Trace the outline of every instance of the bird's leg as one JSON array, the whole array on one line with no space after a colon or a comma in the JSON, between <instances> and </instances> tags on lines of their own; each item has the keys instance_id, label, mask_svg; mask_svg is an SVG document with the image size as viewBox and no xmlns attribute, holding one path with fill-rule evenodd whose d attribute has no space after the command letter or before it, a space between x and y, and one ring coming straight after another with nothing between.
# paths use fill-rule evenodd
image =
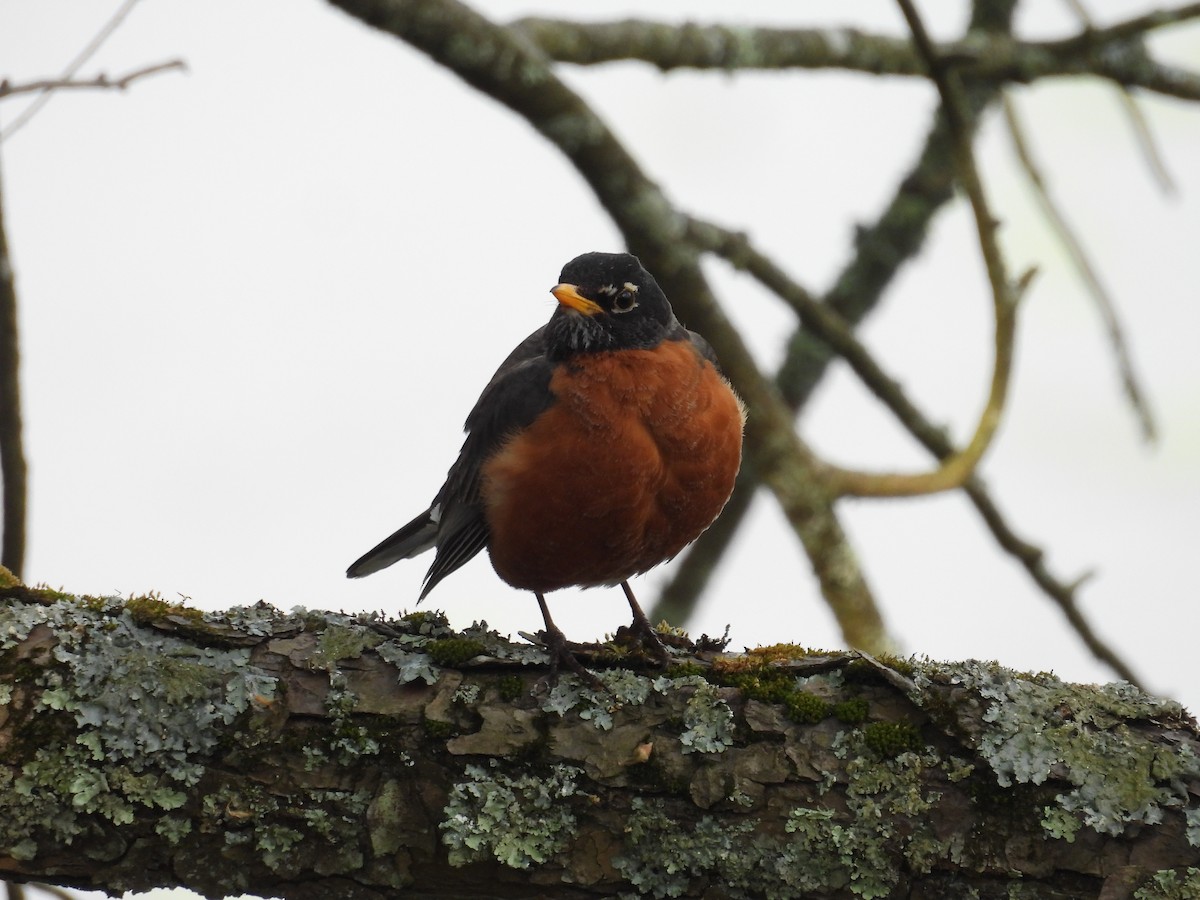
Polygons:
<instances>
[{"instance_id":1,"label":"bird's leg","mask_svg":"<svg viewBox=\"0 0 1200 900\"><path fill-rule=\"evenodd\" d=\"M632 630L641 637L643 645L664 664L670 660L670 654L637 601L627 581L622 581L621 585L633 613L633 623Z\"/></svg>"},{"instance_id":2,"label":"bird's leg","mask_svg":"<svg viewBox=\"0 0 1200 900\"><path fill-rule=\"evenodd\" d=\"M586 669L582 665L569 649L566 637L553 621L543 594L539 592L534 592L543 615L545 626L545 645L550 655L550 666L549 680L552 684L557 677L560 663L579 677L593 689L600 692L607 692L607 688L595 675Z\"/></svg>"}]
</instances>

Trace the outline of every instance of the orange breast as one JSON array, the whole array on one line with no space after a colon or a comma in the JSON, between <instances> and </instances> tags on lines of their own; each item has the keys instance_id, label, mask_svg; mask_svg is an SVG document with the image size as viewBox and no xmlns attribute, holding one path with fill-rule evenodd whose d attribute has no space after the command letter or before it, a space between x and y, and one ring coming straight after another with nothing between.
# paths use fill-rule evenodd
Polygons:
<instances>
[{"instance_id":1,"label":"orange breast","mask_svg":"<svg viewBox=\"0 0 1200 900\"><path fill-rule=\"evenodd\" d=\"M685 341L670 341L654 349L588 354L558 368L549 385L557 401L528 428L512 438L484 465L482 491L491 533L489 550L496 573L515 587L543 592L573 585L615 584L673 557L713 522L729 498L740 463L744 411L735 394L718 372Z\"/></svg>"}]
</instances>

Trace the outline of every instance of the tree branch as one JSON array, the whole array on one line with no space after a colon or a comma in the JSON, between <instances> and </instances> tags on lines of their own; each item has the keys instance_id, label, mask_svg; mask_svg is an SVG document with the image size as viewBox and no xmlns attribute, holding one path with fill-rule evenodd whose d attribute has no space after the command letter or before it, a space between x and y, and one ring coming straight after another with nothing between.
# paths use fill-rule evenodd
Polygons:
<instances>
[{"instance_id":1,"label":"tree branch","mask_svg":"<svg viewBox=\"0 0 1200 900\"><path fill-rule=\"evenodd\" d=\"M568 900L636 893L646 896L1009 896L1009 890L1122 900L1200 858L1200 731L1178 704L1150 697L1127 685L1081 686L979 663L877 661L852 653L814 655L787 644L734 655L684 654L665 676L614 668L599 672L611 691L599 696L564 676L552 690L530 691L546 669L544 652L475 627L456 634L439 614L419 613L392 620L258 606L206 614L146 596L125 601L27 589L10 580L0 594L0 874L111 892L180 885L213 896L248 892L286 898L525 897L534 889Z\"/></svg>"},{"instance_id":2,"label":"tree branch","mask_svg":"<svg viewBox=\"0 0 1200 900\"><path fill-rule=\"evenodd\" d=\"M0 170L0 479L3 485L3 536L0 545L0 564L19 577L23 569L26 545L27 503L28 482L26 461L24 456L20 380L20 350L17 301L14 267L10 255L6 232L3 175Z\"/></svg>"},{"instance_id":3,"label":"tree branch","mask_svg":"<svg viewBox=\"0 0 1200 900\"><path fill-rule=\"evenodd\" d=\"M187 67L184 61L178 59L146 66L127 73L117 78L111 78L103 72L90 79L51 79L15 84L11 83L6 79L0 82L0 99L28 93L37 93L62 90L114 89L123 91L136 81L164 72L177 70L186 71Z\"/></svg>"},{"instance_id":4,"label":"tree branch","mask_svg":"<svg viewBox=\"0 0 1200 900\"><path fill-rule=\"evenodd\" d=\"M621 60L640 60L666 71L682 68L730 71L768 69L841 69L875 75L920 77L926 72L920 56L908 40L870 34L854 29L785 29L686 24L680 25L639 20L604 23L582 23L557 19L525 18L513 25L556 61L586 66ZM1091 75L1111 80L1124 87L1136 87L1184 99L1200 100L1200 75L1156 63L1147 56L1140 41L1148 31L1200 18L1195 3L1180 8L1141 16L1105 29L1086 29L1068 39L1027 43L1006 37L976 37L935 45L937 57L953 61L965 77L978 81L1027 84L1043 78Z\"/></svg>"}]
</instances>

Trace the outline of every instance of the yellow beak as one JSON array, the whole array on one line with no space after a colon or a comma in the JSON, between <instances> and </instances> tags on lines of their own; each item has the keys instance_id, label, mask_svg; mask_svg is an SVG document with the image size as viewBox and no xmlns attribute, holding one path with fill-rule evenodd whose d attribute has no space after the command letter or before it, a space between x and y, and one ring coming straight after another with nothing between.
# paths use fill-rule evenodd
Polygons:
<instances>
[{"instance_id":1,"label":"yellow beak","mask_svg":"<svg viewBox=\"0 0 1200 900\"><path fill-rule=\"evenodd\" d=\"M576 285L565 283L560 283L550 290L559 303L587 316L592 316L603 312L603 308L598 304L580 294Z\"/></svg>"}]
</instances>

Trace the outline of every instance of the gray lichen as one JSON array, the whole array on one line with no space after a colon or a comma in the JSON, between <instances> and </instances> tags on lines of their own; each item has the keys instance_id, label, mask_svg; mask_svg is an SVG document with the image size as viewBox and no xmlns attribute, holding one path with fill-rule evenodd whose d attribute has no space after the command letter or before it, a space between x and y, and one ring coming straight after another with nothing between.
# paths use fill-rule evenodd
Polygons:
<instances>
[{"instance_id":1,"label":"gray lichen","mask_svg":"<svg viewBox=\"0 0 1200 900\"><path fill-rule=\"evenodd\" d=\"M1200 868L1188 867L1181 875L1178 870L1168 869L1156 872L1149 883L1136 891L1133 896L1135 900L1200 900Z\"/></svg>"},{"instance_id":2,"label":"gray lichen","mask_svg":"<svg viewBox=\"0 0 1200 900\"><path fill-rule=\"evenodd\" d=\"M75 742L38 747L27 760L0 793L0 847L14 847L27 854L33 831L68 842L82 830L81 816L98 815L117 825L131 823L138 809L177 810L204 770L197 760L217 747L223 729L254 704L272 702L276 679L249 664L249 649L200 647L167 634L149 633L137 626L119 598L107 598L89 605L59 599L47 605L6 605L0 608L0 653L30 638L35 626L47 629L48 658L35 670L27 686L41 689L33 711L72 716L75 726Z\"/></svg>"},{"instance_id":3,"label":"gray lichen","mask_svg":"<svg viewBox=\"0 0 1200 900\"><path fill-rule=\"evenodd\" d=\"M998 784L1004 788L1014 783L1040 785L1051 779L1066 782L1070 788L1056 795L1057 808L1048 808L1042 822L1048 835L1071 840L1077 830L1069 818L1102 834L1121 835L1131 825L1160 823L1166 809L1184 811L1191 826L1197 821L1197 803L1189 794L1186 783L1200 779L1200 760L1187 744L1160 740L1138 723L1181 720L1186 714L1178 703L1146 694L1126 682L1099 686L1068 684L1049 674L1023 676L992 663L969 661L955 664L925 663L920 666L916 682L925 690L938 683L961 688L978 696L987 705L981 717L970 716L978 752L993 770ZM924 704L937 695L926 693L915 698ZM1200 835L1188 831L1194 846Z\"/></svg>"},{"instance_id":4,"label":"gray lichen","mask_svg":"<svg viewBox=\"0 0 1200 900\"><path fill-rule=\"evenodd\" d=\"M697 656L656 675L616 668L596 672L607 689L598 692L569 674L539 693L522 667L545 652L507 643L482 623L455 634L439 613L420 613L396 620L265 608L203 615L152 596L140 599L43 597L0 607L0 856L26 875L68 844L92 847L102 834L118 855L128 834L137 846L105 875L105 888L137 887L155 865L210 894L243 892L259 884L337 876L372 889L407 889L441 866L496 862L538 882L669 897L716 892L730 898L846 895L875 899L963 874L963 897L974 872L1008 880L1014 897L1034 897L1040 866L1063 864L1098 886L1104 876L1095 860L1117 835L1143 862L1127 883L1144 898L1188 898L1196 883L1187 849L1200 843L1196 729L1179 707L1124 686L1087 687L972 662L960 665L894 661L896 679L850 654L815 654L784 645L723 657Z\"/></svg>"},{"instance_id":5,"label":"gray lichen","mask_svg":"<svg viewBox=\"0 0 1200 900\"><path fill-rule=\"evenodd\" d=\"M695 682L695 691L686 704L684 719L685 729L680 738L685 752L719 753L731 745L733 741L733 712L719 695L717 689L696 675L691 679Z\"/></svg>"},{"instance_id":6,"label":"gray lichen","mask_svg":"<svg viewBox=\"0 0 1200 900\"><path fill-rule=\"evenodd\" d=\"M580 792L576 780L581 771L571 766L556 765L543 775L508 775L494 759L489 766L468 765L464 780L455 785L450 794L440 826L451 864L457 866L492 858L512 868L525 869L545 862L563 850L576 825L576 818L568 800Z\"/></svg>"}]
</instances>

